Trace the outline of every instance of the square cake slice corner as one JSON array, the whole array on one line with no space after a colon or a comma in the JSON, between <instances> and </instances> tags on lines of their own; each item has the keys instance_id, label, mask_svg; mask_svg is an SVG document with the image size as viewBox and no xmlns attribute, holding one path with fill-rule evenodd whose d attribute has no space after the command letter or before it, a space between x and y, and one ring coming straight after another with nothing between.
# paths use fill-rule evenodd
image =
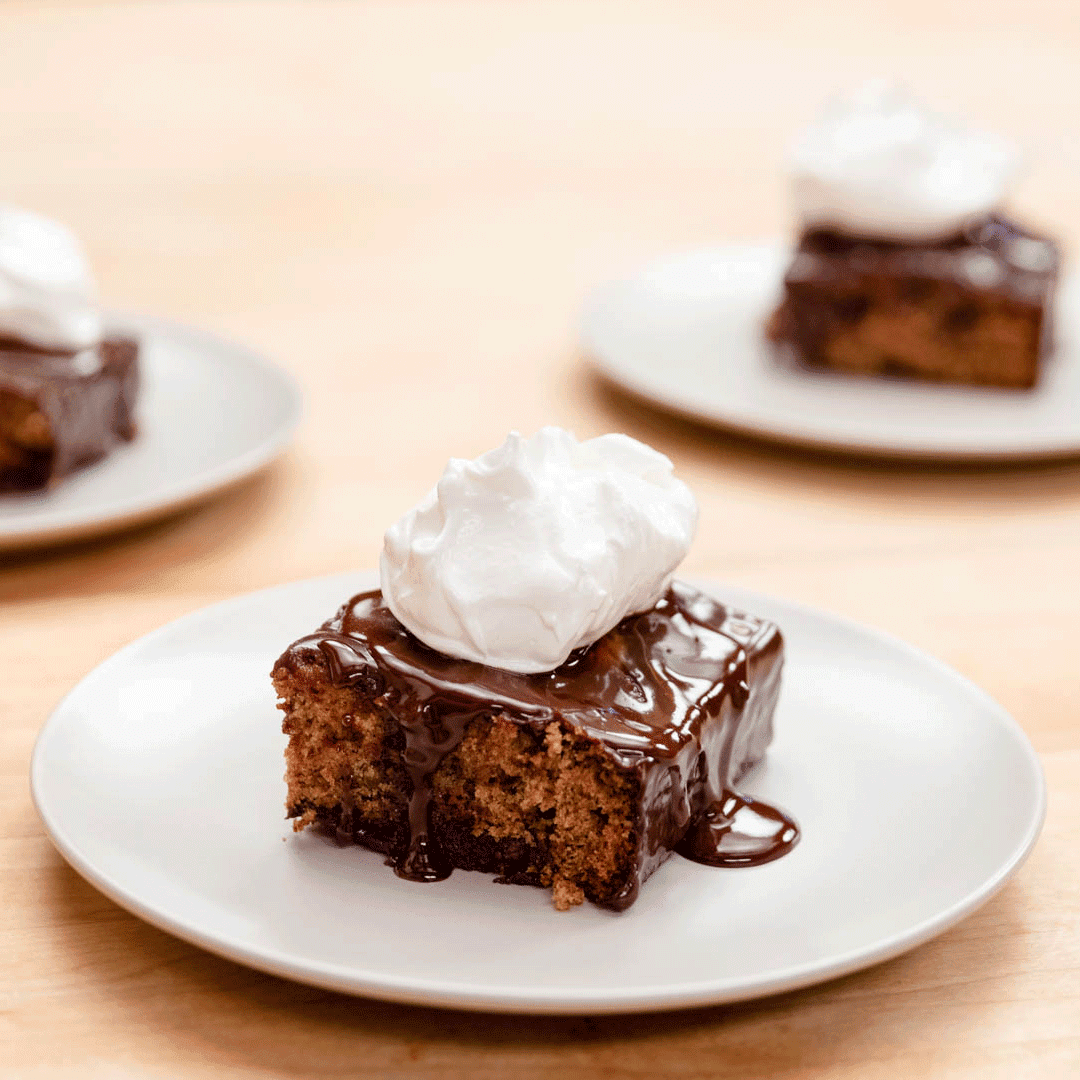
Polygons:
<instances>
[{"instance_id":1,"label":"square cake slice corner","mask_svg":"<svg viewBox=\"0 0 1080 1080\"><path fill-rule=\"evenodd\" d=\"M456 868L494 872L503 881L551 888L556 907L564 909L587 900L619 910L633 902L641 885L764 754L770 741L783 657L782 637L774 624L733 612L686 585L677 582L652 611L632 616L552 672L526 676L450 658L425 647L398 623L375 591L355 597L315 633L294 643L276 663L272 675L289 740L286 753L287 811L297 830L313 824L386 855L400 876L435 881Z\"/></svg>"}]
</instances>

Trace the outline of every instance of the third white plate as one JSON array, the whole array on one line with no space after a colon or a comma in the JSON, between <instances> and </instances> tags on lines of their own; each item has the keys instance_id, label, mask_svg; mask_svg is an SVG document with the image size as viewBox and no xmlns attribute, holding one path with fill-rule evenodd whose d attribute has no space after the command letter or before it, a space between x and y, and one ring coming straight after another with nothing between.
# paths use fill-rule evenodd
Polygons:
<instances>
[{"instance_id":1,"label":"third white plate","mask_svg":"<svg viewBox=\"0 0 1080 1080\"><path fill-rule=\"evenodd\" d=\"M260 470L288 445L300 417L301 395L291 375L255 352L202 331L148 317L114 317L112 323L140 337L140 389L136 405L137 437L96 464L69 477L49 493L0 497L0 550L21 548L91 536L161 516L205 497Z\"/></svg>"}]
</instances>

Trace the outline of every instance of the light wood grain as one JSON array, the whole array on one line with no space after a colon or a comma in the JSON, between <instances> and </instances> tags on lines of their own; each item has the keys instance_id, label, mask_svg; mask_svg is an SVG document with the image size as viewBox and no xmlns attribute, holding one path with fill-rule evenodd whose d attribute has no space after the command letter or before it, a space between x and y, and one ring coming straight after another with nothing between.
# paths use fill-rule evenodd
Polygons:
<instances>
[{"instance_id":1,"label":"light wood grain","mask_svg":"<svg viewBox=\"0 0 1080 1080\"><path fill-rule=\"evenodd\" d=\"M108 301L207 326L272 353L303 381L309 408L295 449L271 472L191 513L110 539L4 559L0 578L0 1075L35 1077L653 1077L1032 1078L1080 1076L1080 462L1028 468L948 469L876 465L744 443L641 409L594 382L575 351L574 311L590 285L665 250L782 232L787 226L781 165L786 140L825 94L875 73L902 75L926 96L1022 139L1032 156L1019 207L1074 245L1080 236L1079 27L1074 0L857 2L572 3L282 3L4 4L0 9L0 197L65 218L86 238ZM981 911L939 940L868 972L764 1003L643 1018L517 1020L398 1007L315 991L251 972L176 941L122 912L70 871L47 842L28 797L26 771L35 734L61 694L115 648L171 618L241 590L374 563L383 527L428 486L449 454L470 455L549 420L588 434L625 429L669 453L700 496L703 523L687 569L817 604L897 632L959 668L1013 711L1043 757L1052 793L1044 836L1019 877Z\"/></svg>"}]
</instances>

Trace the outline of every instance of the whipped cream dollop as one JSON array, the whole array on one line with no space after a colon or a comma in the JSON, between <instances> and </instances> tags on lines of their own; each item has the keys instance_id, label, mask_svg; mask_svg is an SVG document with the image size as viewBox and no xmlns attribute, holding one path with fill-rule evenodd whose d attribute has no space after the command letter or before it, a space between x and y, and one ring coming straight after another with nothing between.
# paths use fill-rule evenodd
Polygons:
<instances>
[{"instance_id":1,"label":"whipped cream dollop","mask_svg":"<svg viewBox=\"0 0 1080 1080\"><path fill-rule=\"evenodd\" d=\"M0 338L11 338L40 348L74 352L98 344L102 335L102 321L94 296L94 287L88 264L74 234L58 222L16 207L0 205Z\"/></svg>"},{"instance_id":2,"label":"whipped cream dollop","mask_svg":"<svg viewBox=\"0 0 1080 1080\"><path fill-rule=\"evenodd\" d=\"M803 226L826 226L851 234L877 238L918 241L945 237L962 229L965 225L990 213L1002 203L1018 169L1019 155L1013 144L994 135L966 129L922 107L896 86L875 82L832 104L795 145L792 164L795 208Z\"/></svg>"},{"instance_id":3,"label":"whipped cream dollop","mask_svg":"<svg viewBox=\"0 0 1080 1080\"><path fill-rule=\"evenodd\" d=\"M444 654L520 673L549 671L565 661L573 650L595 642L627 615L650 609L667 590L674 570L687 553L697 524L697 505L689 488L674 476L670 459L624 434L610 434L580 442L562 428L546 427L529 439L513 432L501 447L472 460L451 459L436 487L387 531L380 566L382 593L392 613L421 641Z\"/></svg>"}]
</instances>

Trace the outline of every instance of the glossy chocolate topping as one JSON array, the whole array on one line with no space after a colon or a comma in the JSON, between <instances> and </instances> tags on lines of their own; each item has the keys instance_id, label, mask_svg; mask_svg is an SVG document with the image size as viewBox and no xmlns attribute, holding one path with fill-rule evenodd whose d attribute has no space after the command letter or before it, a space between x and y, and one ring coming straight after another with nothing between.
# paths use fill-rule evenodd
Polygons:
<instances>
[{"instance_id":1,"label":"glossy chocolate topping","mask_svg":"<svg viewBox=\"0 0 1080 1080\"><path fill-rule=\"evenodd\" d=\"M936 240L904 242L888 239L854 236L823 228L810 228L801 235L795 257L786 277L790 281L830 277L838 273L889 273L903 276L952 281L959 285L999 293L1019 302L1042 303L1059 270L1060 256L1056 244L1003 217L993 216L969 225L964 231Z\"/></svg>"},{"instance_id":2,"label":"glossy chocolate topping","mask_svg":"<svg viewBox=\"0 0 1080 1080\"><path fill-rule=\"evenodd\" d=\"M771 716L779 686L782 642L773 625L732 611L684 584L675 583L652 611L628 617L595 644L578 651L552 672L523 675L449 657L426 647L399 624L376 591L358 595L316 633L297 642L278 662L288 665L305 651L318 650L325 658L335 685L358 683L397 719L405 738L404 762L413 786L409 809L410 843L394 865L401 877L433 881L447 876L451 868L432 840L430 778L445 756L457 746L472 720L497 714L541 729L554 720L564 721L599 742L619 769L639 776L639 856L636 880L607 906L623 908L633 901L639 883L674 849L692 859L717 866L744 866L769 861L791 849L798 840L798 827L783 812L736 793L731 787L739 775L761 758L771 735Z\"/></svg>"}]
</instances>

